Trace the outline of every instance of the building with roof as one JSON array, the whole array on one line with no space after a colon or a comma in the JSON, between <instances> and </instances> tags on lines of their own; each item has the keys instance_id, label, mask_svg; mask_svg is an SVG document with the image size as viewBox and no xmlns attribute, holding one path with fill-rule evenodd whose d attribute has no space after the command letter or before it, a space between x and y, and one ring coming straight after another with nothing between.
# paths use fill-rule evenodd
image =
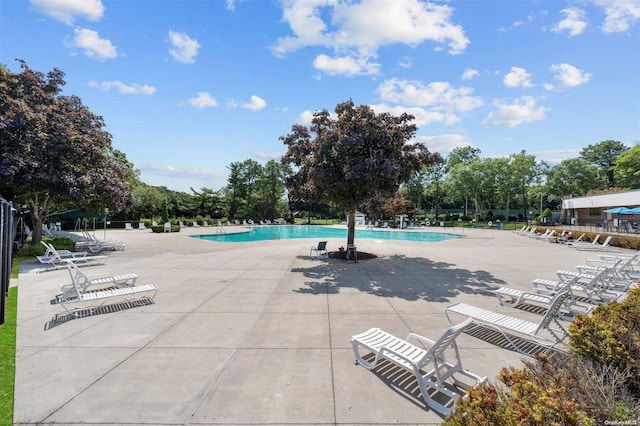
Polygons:
<instances>
[{"instance_id":1,"label":"building with roof","mask_svg":"<svg viewBox=\"0 0 640 426\"><path fill-rule=\"evenodd\" d=\"M623 222L629 225L630 230L634 223L640 223L640 215L636 214L629 215L614 213L608 213L604 211L620 207L634 208L640 206L640 190L633 190L631 191L615 192L611 193L585 196L565 198L562 202L561 223L565 224L585 226L596 226L610 223L617 228Z\"/></svg>"}]
</instances>

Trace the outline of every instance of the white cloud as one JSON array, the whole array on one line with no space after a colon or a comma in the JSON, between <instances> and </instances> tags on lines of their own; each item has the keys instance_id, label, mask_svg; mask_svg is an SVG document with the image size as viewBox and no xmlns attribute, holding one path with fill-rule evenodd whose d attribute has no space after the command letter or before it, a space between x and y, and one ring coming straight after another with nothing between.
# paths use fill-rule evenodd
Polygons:
<instances>
[{"instance_id":1,"label":"white cloud","mask_svg":"<svg viewBox=\"0 0 640 426\"><path fill-rule=\"evenodd\" d=\"M462 27L451 22L453 11L449 6L414 0L396 0L392 1L364 0L358 3L333 0L283 0L283 18L289 25L293 34L278 39L271 51L277 56L284 56L289 53L308 46L322 46L333 50L337 54L333 63L327 55L318 56L315 61L321 70L335 74L353 73L354 69L368 75L379 67L361 66L368 63L368 58L376 57L378 49L382 46L396 44L404 44L416 46L426 41L434 42L438 46L447 46L450 54L458 54L463 52L469 43ZM348 56L352 59L350 63L345 63ZM346 68L349 72L338 72Z\"/></svg>"},{"instance_id":2,"label":"white cloud","mask_svg":"<svg viewBox=\"0 0 640 426\"><path fill-rule=\"evenodd\" d=\"M67 25L72 25L77 18L83 18L92 21L98 21L103 15L105 8L100 0L31 0L31 5L37 10Z\"/></svg>"},{"instance_id":3,"label":"white cloud","mask_svg":"<svg viewBox=\"0 0 640 426\"><path fill-rule=\"evenodd\" d=\"M575 87L586 83L590 80L592 73L586 73L572 65L568 64L553 64L549 69L555 74L554 78L560 82L564 87Z\"/></svg>"},{"instance_id":4,"label":"white cloud","mask_svg":"<svg viewBox=\"0 0 640 426\"><path fill-rule=\"evenodd\" d=\"M518 67L512 67L510 72L505 75L503 81L506 87L514 88L515 87L519 87L528 88L533 86L530 75L526 69Z\"/></svg>"},{"instance_id":5,"label":"white cloud","mask_svg":"<svg viewBox=\"0 0 640 426\"><path fill-rule=\"evenodd\" d=\"M585 16L585 11L578 8L567 8L560 11L566 17L557 23L552 29L552 31L557 32L568 31L570 37L572 37L583 33L587 26L587 22Z\"/></svg>"},{"instance_id":6,"label":"white cloud","mask_svg":"<svg viewBox=\"0 0 640 426\"><path fill-rule=\"evenodd\" d=\"M217 101L212 95L207 92L198 92L196 97L188 100L187 102L190 106L198 108L205 108L214 107L218 105Z\"/></svg>"},{"instance_id":7,"label":"white cloud","mask_svg":"<svg viewBox=\"0 0 640 426\"><path fill-rule=\"evenodd\" d=\"M252 154L257 158L265 160L278 160L282 157L284 153L282 152L270 152L260 151L256 151Z\"/></svg>"},{"instance_id":8,"label":"white cloud","mask_svg":"<svg viewBox=\"0 0 640 426\"><path fill-rule=\"evenodd\" d=\"M519 20L517 21L512 24L512 27L517 27L515 28L522 26L527 25L533 22L536 18L535 14L528 14L526 18L527 19Z\"/></svg>"},{"instance_id":9,"label":"white cloud","mask_svg":"<svg viewBox=\"0 0 640 426\"><path fill-rule=\"evenodd\" d=\"M310 127L312 122L314 112L313 111L305 110L298 116L295 123L303 126Z\"/></svg>"},{"instance_id":10,"label":"white cloud","mask_svg":"<svg viewBox=\"0 0 640 426\"><path fill-rule=\"evenodd\" d=\"M521 19L516 21L508 27L502 27L498 28L498 31L505 32L503 31L508 31L514 28L516 28L530 24L536 19L536 15L534 14L531 14L527 15L526 19Z\"/></svg>"},{"instance_id":11,"label":"white cloud","mask_svg":"<svg viewBox=\"0 0 640 426\"><path fill-rule=\"evenodd\" d=\"M159 176L163 179L144 179L146 183L156 186L168 186L168 181L183 187L182 191L190 192L187 188L195 186L198 187L201 185L212 188L223 187L226 183L227 175L226 171L194 167L176 167L172 165L166 165L139 163L134 164L135 169L140 170L143 175ZM194 185L194 181L204 181L206 182Z\"/></svg>"},{"instance_id":12,"label":"white cloud","mask_svg":"<svg viewBox=\"0 0 640 426\"><path fill-rule=\"evenodd\" d=\"M181 33L173 31L169 31L169 39L172 46L169 50L170 55L177 61L185 64L195 63L195 59L201 46L196 39L194 39L185 33Z\"/></svg>"},{"instance_id":13,"label":"white cloud","mask_svg":"<svg viewBox=\"0 0 640 426\"><path fill-rule=\"evenodd\" d=\"M66 44L69 46L82 49L86 56L100 60L112 59L118 56L116 47L107 39L101 38L96 31L78 28L74 30L74 37L72 41Z\"/></svg>"},{"instance_id":14,"label":"white cloud","mask_svg":"<svg viewBox=\"0 0 640 426\"><path fill-rule=\"evenodd\" d=\"M250 97L250 102L246 103L242 105L242 108L248 109L254 111L258 111L266 107L266 101L258 96L254 95Z\"/></svg>"},{"instance_id":15,"label":"white cloud","mask_svg":"<svg viewBox=\"0 0 640 426\"><path fill-rule=\"evenodd\" d=\"M315 59L313 63L315 68L330 75L337 75L341 74L349 76L360 75L375 75L379 74L380 64L376 63L369 63L367 57L355 57L345 56L332 58L324 54L320 54Z\"/></svg>"},{"instance_id":16,"label":"white cloud","mask_svg":"<svg viewBox=\"0 0 640 426\"><path fill-rule=\"evenodd\" d=\"M620 32L625 32L640 19L640 1L636 0L594 0L595 5L604 9L606 16L602 28L603 32L607 33Z\"/></svg>"},{"instance_id":17,"label":"white cloud","mask_svg":"<svg viewBox=\"0 0 640 426\"><path fill-rule=\"evenodd\" d=\"M402 59L398 64L400 67L405 68L411 68L413 64L412 58L408 56L406 56L402 58Z\"/></svg>"},{"instance_id":18,"label":"white cloud","mask_svg":"<svg viewBox=\"0 0 640 426\"><path fill-rule=\"evenodd\" d=\"M444 155L448 154L454 149L469 146L473 146L466 136L461 134L443 134L445 135L429 136L419 136L413 139L413 141L422 143L427 147L429 151L433 153L437 152Z\"/></svg>"},{"instance_id":19,"label":"white cloud","mask_svg":"<svg viewBox=\"0 0 640 426\"><path fill-rule=\"evenodd\" d=\"M520 98L509 104L497 100L494 104L497 109L489 114L481 123L484 126L498 126L515 127L525 123L543 120L546 116L547 108L536 105L534 98L526 96Z\"/></svg>"},{"instance_id":20,"label":"white cloud","mask_svg":"<svg viewBox=\"0 0 640 426\"><path fill-rule=\"evenodd\" d=\"M108 91L113 88L117 89L121 94L136 94L151 95L155 93L157 89L155 87L147 85L138 85L134 84L132 85L128 85L119 81L109 81L97 82L92 80L88 82L90 87L98 88L103 91Z\"/></svg>"},{"instance_id":21,"label":"white cloud","mask_svg":"<svg viewBox=\"0 0 640 426\"><path fill-rule=\"evenodd\" d=\"M472 88L465 87L455 88L446 82L432 82L425 86L421 82L395 79L387 80L380 84L377 90L382 100L402 104L406 104L414 106L427 106L442 110L457 111L468 111L479 107L483 105L482 99L470 95L474 92Z\"/></svg>"},{"instance_id":22,"label":"white cloud","mask_svg":"<svg viewBox=\"0 0 640 426\"><path fill-rule=\"evenodd\" d=\"M446 125L453 125L459 123L460 121L459 117L453 113L438 111L428 110L424 108L416 107L407 107L399 105L393 106L385 104L375 104L370 107L377 113L388 113L395 116L399 116L405 113L410 114L416 118L412 121L416 126L421 127L429 125L433 123L442 123Z\"/></svg>"},{"instance_id":23,"label":"white cloud","mask_svg":"<svg viewBox=\"0 0 640 426\"><path fill-rule=\"evenodd\" d=\"M478 76L479 74L479 72L477 70L469 68L466 68L463 73L461 77L463 81L467 81L472 79Z\"/></svg>"},{"instance_id":24,"label":"white cloud","mask_svg":"<svg viewBox=\"0 0 640 426\"><path fill-rule=\"evenodd\" d=\"M542 150L535 152L536 157L542 160L552 163L560 163L561 161L566 159L578 157L580 153L581 149L564 149L560 150Z\"/></svg>"},{"instance_id":25,"label":"white cloud","mask_svg":"<svg viewBox=\"0 0 640 426\"><path fill-rule=\"evenodd\" d=\"M226 9L230 11L234 11L235 9L235 0L226 0Z\"/></svg>"}]
</instances>

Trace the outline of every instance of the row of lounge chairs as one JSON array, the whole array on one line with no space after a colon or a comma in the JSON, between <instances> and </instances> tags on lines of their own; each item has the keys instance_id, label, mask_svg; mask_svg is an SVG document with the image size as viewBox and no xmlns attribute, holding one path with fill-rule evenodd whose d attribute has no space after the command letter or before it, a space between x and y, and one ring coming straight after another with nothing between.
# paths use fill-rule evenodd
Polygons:
<instances>
[{"instance_id":1,"label":"row of lounge chairs","mask_svg":"<svg viewBox=\"0 0 640 426\"><path fill-rule=\"evenodd\" d=\"M89 250L79 251L73 251L57 249L51 244L41 240L46 249L45 254L35 257L39 262L49 266L53 269L67 268L72 283L67 283L60 286L61 293L53 300L64 308L67 313L74 317L85 316L90 314L103 305L118 302L133 303L144 300L151 301L157 292L157 287L153 284L136 285L139 276L131 273L115 275L104 272L88 275L79 268L83 266L104 265L110 256L93 254L105 249L118 250L124 250L124 244L118 241L108 240L99 240L85 232L85 247Z\"/></svg>"},{"instance_id":2,"label":"row of lounge chairs","mask_svg":"<svg viewBox=\"0 0 640 426\"><path fill-rule=\"evenodd\" d=\"M497 312L464 303L456 303L445 307L445 315L451 325L436 342L411 332L404 340L377 328L352 336L351 342L356 363L370 370L386 361L412 374L416 379L423 398L429 407L445 416L454 410L457 398L466 396L468 387L482 384L487 378L464 369L455 340L461 332L486 328L498 332L514 351L528 355L532 343L545 353L565 340L568 333L564 322L573 320L577 314L587 314L597 305L616 301L622 297L632 284L640 282L640 251L633 256L616 256L602 255L595 259L587 259L586 264L576 266L576 272L557 271L558 281L539 279L533 280L531 290L523 291L503 287L494 291L501 305L517 308L524 304L532 304L544 312L539 321L529 321L516 316ZM363 349L371 353L364 356L359 352ZM462 322L456 322L457 317L463 317ZM467 381L459 379L463 375Z\"/></svg>"},{"instance_id":3,"label":"row of lounge chairs","mask_svg":"<svg viewBox=\"0 0 640 426\"><path fill-rule=\"evenodd\" d=\"M82 231L83 241L79 242L77 245L87 249L88 250L93 253L101 252L106 250L110 250L114 251L116 250L120 251L125 249L125 245L122 241L110 239L99 239L93 234L87 231Z\"/></svg>"},{"instance_id":4,"label":"row of lounge chairs","mask_svg":"<svg viewBox=\"0 0 640 426\"><path fill-rule=\"evenodd\" d=\"M609 245L613 237L608 235L601 244L599 241L601 236L599 233L591 242L582 241L586 234L581 234L578 238L574 239L571 231L563 231L560 235L553 229L549 228L543 233L537 232L537 227L533 226L528 227L524 226L522 229L513 232L519 235L526 236L530 238L555 243L560 243L579 250L606 251L613 249L613 247Z\"/></svg>"}]
</instances>

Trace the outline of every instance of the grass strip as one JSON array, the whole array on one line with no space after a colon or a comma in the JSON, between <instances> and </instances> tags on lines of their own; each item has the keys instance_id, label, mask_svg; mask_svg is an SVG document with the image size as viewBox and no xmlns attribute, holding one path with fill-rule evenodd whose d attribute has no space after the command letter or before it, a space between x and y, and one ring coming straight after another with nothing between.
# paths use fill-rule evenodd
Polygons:
<instances>
[{"instance_id":1,"label":"grass strip","mask_svg":"<svg viewBox=\"0 0 640 426\"><path fill-rule=\"evenodd\" d=\"M13 424L14 392L15 364L17 304L18 290L16 286L9 289L9 295L6 301L5 320L4 324L0 325L0 424L5 425Z\"/></svg>"}]
</instances>

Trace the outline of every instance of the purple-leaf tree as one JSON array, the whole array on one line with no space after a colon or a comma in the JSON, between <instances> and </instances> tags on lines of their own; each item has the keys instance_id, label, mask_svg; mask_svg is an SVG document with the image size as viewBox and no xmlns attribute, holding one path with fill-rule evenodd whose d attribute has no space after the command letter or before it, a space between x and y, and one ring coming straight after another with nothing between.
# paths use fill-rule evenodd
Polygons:
<instances>
[{"instance_id":1,"label":"purple-leaf tree","mask_svg":"<svg viewBox=\"0 0 640 426\"><path fill-rule=\"evenodd\" d=\"M42 237L42 225L54 203L72 201L86 212L96 212L106 208L116 209L124 207L131 201L130 183L132 170L120 161L121 153L111 147L111 135L102 129L105 125L102 118L90 112L78 96L62 96L61 91L65 83L63 72L55 68L46 75L31 70L24 61L19 60L22 72L13 73L4 67L0 68L0 193L6 198L23 200L29 208L33 226L32 243L38 244Z\"/></svg>"},{"instance_id":2,"label":"purple-leaf tree","mask_svg":"<svg viewBox=\"0 0 640 426\"><path fill-rule=\"evenodd\" d=\"M348 231L347 244L353 244L355 233L355 211L359 206L377 195L390 196L424 166L434 161L434 157L423 144L411 140L418 129L412 122L414 117L407 114L396 116L386 113L377 114L368 106L355 107L352 100L336 105L334 116L325 110L315 112L309 129L299 124L293 125L290 133L280 138L288 148L281 161L296 170L286 182L295 184L296 197L309 202L323 202L333 204L345 210L348 215Z\"/></svg>"}]
</instances>

